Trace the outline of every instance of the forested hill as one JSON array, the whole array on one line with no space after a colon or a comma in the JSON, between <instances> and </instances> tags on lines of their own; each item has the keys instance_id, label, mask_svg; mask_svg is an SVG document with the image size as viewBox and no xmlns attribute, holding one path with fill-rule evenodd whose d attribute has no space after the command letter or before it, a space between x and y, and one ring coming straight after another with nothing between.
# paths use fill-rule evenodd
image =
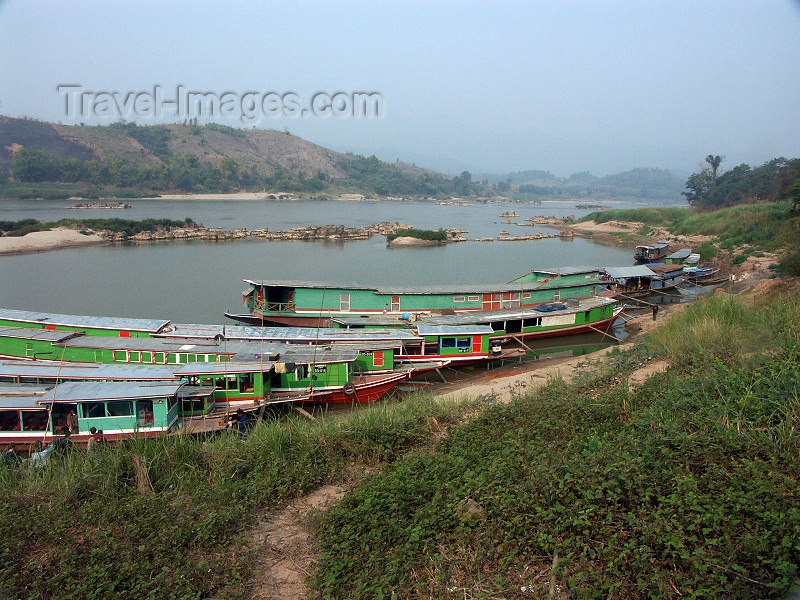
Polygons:
<instances>
[{"instance_id":1,"label":"forested hill","mask_svg":"<svg viewBox=\"0 0 800 600\"><path fill-rule=\"evenodd\" d=\"M632 199L657 202L673 203L682 201L681 193L685 188L685 181L667 170L652 168L637 168L625 172L598 177L586 172L579 172L565 178L559 178L546 171L518 171L499 178L524 193L528 193L555 198L622 199Z\"/></svg>"},{"instance_id":2,"label":"forested hill","mask_svg":"<svg viewBox=\"0 0 800 600\"><path fill-rule=\"evenodd\" d=\"M174 192L207 192L268 191L332 197L344 193L359 193L369 197L480 198L505 197L517 200L568 199L604 200L629 199L669 203L681 202L684 183L663 169L638 169L600 178L587 173L578 173L562 180L544 171L519 172L503 177L474 180L467 170L453 177L398 161L388 163L374 157L340 153L312 143L284 131L235 128L212 123L202 125L195 122L141 126L131 122L119 122L104 126L61 125L30 119L19 119L0 116L0 196L27 198L108 197L137 197Z\"/></svg>"},{"instance_id":3,"label":"forested hill","mask_svg":"<svg viewBox=\"0 0 800 600\"><path fill-rule=\"evenodd\" d=\"M344 154L319 146L283 131L234 128L211 123L204 125L194 123L142 126L131 123L116 123L106 126L74 126L0 116L0 181L7 195L14 195L13 190L35 187L38 192L63 187L78 195L87 186L102 194L114 190L129 190L133 194L145 191L207 191L218 192L265 189L290 192L323 193L359 192L369 195L412 195L445 196L472 193L471 180L466 177L451 177L401 162L387 163L376 158Z\"/></svg>"}]
</instances>

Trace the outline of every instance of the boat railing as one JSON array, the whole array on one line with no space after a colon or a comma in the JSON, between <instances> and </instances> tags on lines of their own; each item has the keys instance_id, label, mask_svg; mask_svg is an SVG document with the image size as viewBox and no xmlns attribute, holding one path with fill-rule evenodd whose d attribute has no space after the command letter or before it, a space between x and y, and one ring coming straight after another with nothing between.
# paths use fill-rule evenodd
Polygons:
<instances>
[{"instance_id":1,"label":"boat railing","mask_svg":"<svg viewBox=\"0 0 800 600\"><path fill-rule=\"evenodd\" d=\"M290 311L294 309L294 306L292 302L273 302L267 303L262 300L256 300L254 306L257 309L264 310L266 307L266 311L271 312L277 312Z\"/></svg>"}]
</instances>

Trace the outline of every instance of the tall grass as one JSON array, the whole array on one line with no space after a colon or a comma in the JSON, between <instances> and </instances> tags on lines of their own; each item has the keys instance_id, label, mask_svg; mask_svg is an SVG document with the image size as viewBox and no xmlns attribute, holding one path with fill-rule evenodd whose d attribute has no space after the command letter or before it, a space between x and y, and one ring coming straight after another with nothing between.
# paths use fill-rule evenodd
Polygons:
<instances>
[{"instance_id":1,"label":"tall grass","mask_svg":"<svg viewBox=\"0 0 800 600\"><path fill-rule=\"evenodd\" d=\"M704 296L688 305L680 312L648 336L648 344L661 350L672 360L685 363L702 361L711 355L727 358L735 358L754 351L761 346L764 338L755 318L753 310L745 306L742 300L731 294L720 292Z\"/></svg>"},{"instance_id":2,"label":"tall grass","mask_svg":"<svg viewBox=\"0 0 800 600\"><path fill-rule=\"evenodd\" d=\"M294 417L259 424L245 438L233 433L202 439L185 435L128 440L95 453L76 451L66 458L54 457L42 468L0 469L0 593L23 599L78 598L157 598L245 597L251 557L247 544L248 528L258 511L274 510L287 500L345 475L347 465L357 461L377 464L390 461L426 440L432 430L456 421L471 404L445 404L424 397L409 399L396 407L383 403L356 410L350 416L312 421Z\"/></svg>"}]
</instances>

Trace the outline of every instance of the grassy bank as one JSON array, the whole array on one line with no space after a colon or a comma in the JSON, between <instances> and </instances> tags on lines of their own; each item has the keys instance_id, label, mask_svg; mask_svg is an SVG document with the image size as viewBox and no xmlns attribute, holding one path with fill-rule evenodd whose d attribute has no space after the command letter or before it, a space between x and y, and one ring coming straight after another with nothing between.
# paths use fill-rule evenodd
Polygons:
<instances>
[{"instance_id":1,"label":"grassy bank","mask_svg":"<svg viewBox=\"0 0 800 600\"><path fill-rule=\"evenodd\" d=\"M319 598L541 598L557 590L558 597L647 598L700 597L783 598L796 579L800 550L800 511L797 507L800 439L800 311L795 294L754 308L726 296L714 296L691 305L665 329L632 352L612 354L605 369L571 386L556 380L541 391L489 410L442 441L433 452L422 451L398 461L351 493L319 523L319 534L324 552L315 584ZM670 369L631 393L626 376L653 357L664 353L677 359ZM465 501L479 507L475 516L463 511Z\"/></svg>"},{"instance_id":2,"label":"grassy bank","mask_svg":"<svg viewBox=\"0 0 800 600\"><path fill-rule=\"evenodd\" d=\"M78 451L65 460L53 460L44 468L0 469L0 594L15 599L97 598L178 598L245 598L251 555L246 543L254 513L272 510L288 499L309 491L330 480L343 478L348 463L375 464L392 460L409 448L427 443L433 423L444 427L469 406L444 406L426 398L396 406L380 405L361 410L346 419L325 419L314 423L293 419L261 424L246 438L223 436L205 441L179 436L152 441L134 440L90 455Z\"/></svg>"},{"instance_id":3,"label":"grassy bank","mask_svg":"<svg viewBox=\"0 0 800 600\"><path fill-rule=\"evenodd\" d=\"M692 303L631 351L610 353L602 371L586 373L572 385L559 380L503 406L484 401L441 404L423 396L311 422L288 419L262 424L246 438L223 436L203 441L183 437L134 441L90 455L79 453L41 469L0 469L0 593L15 598L248 598L254 558L248 528L292 498L329 483L374 469L328 514L317 519L317 532L322 553L312 595L324 598L541 598L556 590L560 597L660 598L677 597L783 598L796 580L800 556L800 515L797 480L800 475L800 304L797 291L755 303L718 293ZM627 376L655 358L672 358L672 367L631 392Z\"/></svg>"},{"instance_id":4,"label":"grassy bank","mask_svg":"<svg viewBox=\"0 0 800 600\"><path fill-rule=\"evenodd\" d=\"M774 252L789 248L788 252L782 261L784 274L800 275L800 256L796 250L800 243L800 215L792 213L791 201L755 203L743 204L714 211L698 212L688 209L669 207L662 208L620 209L595 212L581 218L578 222L592 221L599 223L614 221L643 223L639 230L617 234L620 240L630 243L650 243L652 228L663 228L676 236L710 236L713 240L696 249L707 262L722 252L727 253L733 264L740 264L749 256L764 252Z\"/></svg>"}]
</instances>

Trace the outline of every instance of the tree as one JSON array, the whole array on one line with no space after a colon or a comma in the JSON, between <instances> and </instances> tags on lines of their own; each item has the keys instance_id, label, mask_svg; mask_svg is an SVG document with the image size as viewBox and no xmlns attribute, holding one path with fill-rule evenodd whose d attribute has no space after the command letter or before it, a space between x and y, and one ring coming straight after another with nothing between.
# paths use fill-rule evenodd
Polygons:
<instances>
[{"instance_id":1,"label":"tree","mask_svg":"<svg viewBox=\"0 0 800 600\"><path fill-rule=\"evenodd\" d=\"M720 156L715 156L710 154L705 158L705 162L709 164L711 169L712 181L712 187L715 188L716 186L718 169L721 163L725 158Z\"/></svg>"},{"instance_id":2,"label":"tree","mask_svg":"<svg viewBox=\"0 0 800 600\"><path fill-rule=\"evenodd\" d=\"M800 177L788 188L789 196L792 202L792 206L791 210L792 214L800 214Z\"/></svg>"},{"instance_id":3,"label":"tree","mask_svg":"<svg viewBox=\"0 0 800 600\"><path fill-rule=\"evenodd\" d=\"M699 173L692 174L686 182L686 187L688 191L682 193L687 199L688 204L694 206L702 206L707 200L709 193L709 187L712 182L711 175L707 169L701 169Z\"/></svg>"}]
</instances>

